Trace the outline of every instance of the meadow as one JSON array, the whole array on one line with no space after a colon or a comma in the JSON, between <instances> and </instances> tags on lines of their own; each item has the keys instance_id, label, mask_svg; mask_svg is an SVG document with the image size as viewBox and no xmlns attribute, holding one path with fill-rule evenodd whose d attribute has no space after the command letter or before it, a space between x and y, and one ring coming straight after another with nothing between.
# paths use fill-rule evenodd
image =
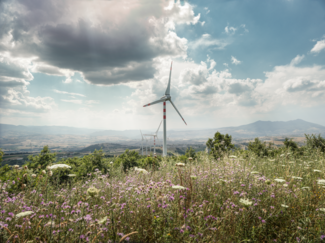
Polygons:
<instances>
[{"instance_id":1,"label":"meadow","mask_svg":"<svg viewBox=\"0 0 325 243\"><path fill-rule=\"evenodd\" d=\"M280 152L267 156L259 156L249 151L234 150L223 153L220 159L204 152L196 153L195 158L189 157L181 162L178 157L159 158L159 167L154 164L145 168L131 167L126 168L114 161L106 161L106 170L95 168L81 180L74 174L67 174L74 170L71 161L59 162L62 166L53 166L46 169L14 168L10 172L15 179L1 180L0 209L0 242L128 242L286 242L325 242L325 198L324 153L316 149L306 149L303 154L283 148ZM66 180L60 181L61 174L67 175ZM9 190L15 187L15 191Z\"/></svg>"}]
</instances>

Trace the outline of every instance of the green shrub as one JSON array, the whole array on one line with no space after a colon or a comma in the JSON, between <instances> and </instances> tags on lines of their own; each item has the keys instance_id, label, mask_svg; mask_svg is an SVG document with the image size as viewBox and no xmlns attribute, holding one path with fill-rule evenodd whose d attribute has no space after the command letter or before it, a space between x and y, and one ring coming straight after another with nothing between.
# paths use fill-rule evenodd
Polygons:
<instances>
[{"instance_id":1,"label":"green shrub","mask_svg":"<svg viewBox=\"0 0 325 243\"><path fill-rule=\"evenodd\" d=\"M114 167L117 167L121 165L123 166L123 171L125 172L131 168L138 166L138 161L141 157L138 152L134 151L130 151L127 149L123 154L119 155L119 156L114 162Z\"/></svg>"},{"instance_id":2,"label":"green shrub","mask_svg":"<svg viewBox=\"0 0 325 243\"><path fill-rule=\"evenodd\" d=\"M296 142L292 141L292 139L289 140L288 138L285 138L285 141L283 142L285 147L290 150L293 151L299 150L298 149L298 144Z\"/></svg>"},{"instance_id":3,"label":"green shrub","mask_svg":"<svg viewBox=\"0 0 325 243\"><path fill-rule=\"evenodd\" d=\"M50 153L50 151L47 145L45 146L44 146L42 150L38 156L29 155L28 158L29 161L27 163L28 168L32 169L36 169L37 168L42 170L46 169L47 166L55 162L56 160L56 153Z\"/></svg>"},{"instance_id":4,"label":"green shrub","mask_svg":"<svg viewBox=\"0 0 325 243\"><path fill-rule=\"evenodd\" d=\"M253 152L254 153L259 157L268 156L268 149L266 145L266 142L262 143L259 139L260 138L255 138L254 142L249 142L248 149L248 150Z\"/></svg>"},{"instance_id":5,"label":"green shrub","mask_svg":"<svg viewBox=\"0 0 325 243\"><path fill-rule=\"evenodd\" d=\"M319 134L317 138L314 134L309 135L305 134L305 136L307 140L307 147L311 149L317 149L321 151L321 152L325 152L325 139Z\"/></svg>"},{"instance_id":6,"label":"green shrub","mask_svg":"<svg viewBox=\"0 0 325 243\"><path fill-rule=\"evenodd\" d=\"M232 136L227 135L229 134L224 135L219 132L215 133L215 134L213 139L209 138L206 144L207 146L210 150L210 154L212 154L213 155L215 159L220 158L223 154L224 153L232 149L234 149L234 145L231 143L232 139Z\"/></svg>"}]
</instances>

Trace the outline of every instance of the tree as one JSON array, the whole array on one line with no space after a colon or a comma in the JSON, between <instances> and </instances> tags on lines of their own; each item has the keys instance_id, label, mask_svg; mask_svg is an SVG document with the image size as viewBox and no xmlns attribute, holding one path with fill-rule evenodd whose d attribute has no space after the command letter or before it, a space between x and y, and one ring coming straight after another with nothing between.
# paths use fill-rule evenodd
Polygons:
<instances>
[{"instance_id":1,"label":"tree","mask_svg":"<svg viewBox=\"0 0 325 243\"><path fill-rule=\"evenodd\" d=\"M30 169L34 169L38 168L41 169L45 169L47 166L56 161L56 153L50 153L50 151L48 147L48 145L45 145L42 150L38 156L29 155L27 164Z\"/></svg>"},{"instance_id":2,"label":"tree","mask_svg":"<svg viewBox=\"0 0 325 243\"><path fill-rule=\"evenodd\" d=\"M298 149L298 144L296 142L292 141L292 139L289 140L288 138L285 138L285 141L283 142L285 147L288 149L292 149L290 150L295 151Z\"/></svg>"},{"instance_id":3,"label":"tree","mask_svg":"<svg viewBox=\"0 0 325 243\"><path fill-rule=\"evenodd\" d=\"M3 158L4 153L1 148L0 151L0 168L2 164L2 156Z\"/></svg>"},{"instance_id":4,"label":"tree","mask_svg":"<svg viewBox=\"0 0 325 243\"><path fill-rule=\"evenodd\" d=\"M248 149L249 150L253 152L258 156L260 157L267 156L268 154L268 150L266 146L266 142L262 143L259 139L260 138L255 138L255 141L253 142L249 142ZM270 148L270 145L269 146Z\"/></svg>"},{"instance_id":5,"label":"tree","mask_svg":"<svg viewBox=\"0 0 325 243\"><path fill-rule=\"evenodd\" d=\"M128 170L133 167L138 166L138 162L137 162L141 157L138 152L134 151L130 151L127 149L124 153L119 156L114 163L117 164L122 164L124 172L126 172L126 170Z\"/></svg>"},{"instance_id":6,"label":"tree","mask_svg":"<svg viewBox=\"0 0 325 243\"><path fill-rule=\"evenodd\" d=\"M314 134L309 135L305 134L305 136L307 140L307 147L314 149L318 149L322 152L325 152L325 139L320 136L320 133L317 138Z\"/></svg>"},{"instance_id":7,"label":"tree","mask_svg":"<svg viewBox=\"0 0 325 243\"><path fill-rule=\"evenodd\" d=\"M194 150L191 146L189 149L188 147L185 154L187 158L192 157L194 160L196 157L195 148Z\"/></svg>"},{"instance_id":8,"label":"tree","mask_svg":"<svg viewBox=\"0 0 325 243\"><path fill-rule=\"evenodd\" d=\"M235 146L231 143L232 137L232 136L227 135L229 134L224 135L219 132L216 132L213 139L210 138L206 143L207 146L210 150L210 154L212 154L216 159L221 157L223 153L235 148Z\"/></svg>"}]
</instances>

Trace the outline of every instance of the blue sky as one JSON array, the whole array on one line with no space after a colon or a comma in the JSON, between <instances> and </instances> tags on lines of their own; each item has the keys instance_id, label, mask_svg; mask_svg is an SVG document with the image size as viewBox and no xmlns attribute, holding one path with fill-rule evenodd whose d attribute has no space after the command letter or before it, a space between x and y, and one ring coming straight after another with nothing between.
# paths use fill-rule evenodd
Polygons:
<instances>
[{"instance_id":1,"label":"blue sky","mask_svg":"<svg viewBox=\"0 0 325 243\"><path fill-rule=\"evenodd\" d=\"M121 0L117 1L37 0L4 0L0 5L0 123L19 125L55 125L118 130L139 129L156 129L162 118L162 105L142 106L162 97L166 89L171 60L173 64L171 96L188 125L184 124L171 105L167 105L167 129L202 129L241 125L260 120L283 121L299 119L325 125L325 1L279 0L267 1L249 0L177 1Z\"/></svg>"}]
</instances>

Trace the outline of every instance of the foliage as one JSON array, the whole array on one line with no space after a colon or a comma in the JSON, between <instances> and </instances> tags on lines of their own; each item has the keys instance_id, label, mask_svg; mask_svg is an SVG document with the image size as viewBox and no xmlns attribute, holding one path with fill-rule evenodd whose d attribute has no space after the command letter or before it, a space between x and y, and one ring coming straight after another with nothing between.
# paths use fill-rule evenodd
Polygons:
<instances>
[{"instance_id":1,"label":"foliage","mask_svg":"<svg viewBox=\"0 0 325 243\"><path fill-rule=\"evenodd\" d=\"M122 165L123 167L123 171L125 172L131 168L138 166L139 166L138 161L141 157L138 152L134 151L130 151L127 149L123 154L119 155L119 157L114 161L114 165L117 166Z\"/></svg>"},{"instance_id":2,"label":"foliage","mask_svg":"<svg viewBox=\"0 0 325 243\"><path fill-rule=\"evenodd\" d=\"M322 152L324 153L325 151L325 139L319 134L317 138L314 134L309 135L305 134L305 136L307 140L307 147L313 149L318 149Z\"/></svg>"},{"instance_id":3,"label":"foliage","mask_svg":"<svg viewBox=\"0 0 325 243\"><path fill-rule=\"evenodd\" d=\"M285 138L284 145L286 148L291 150L294 151L298 150L298 144L296 142L292 141L292 139L289 140L288 138Z\"/></svg>"},{"instance_id":4,"label":"foliage","mask_svg":"<svg viewBox=\"0 0 325 243\"><path fill-rule=\"evenodd\" d=\"M210 154L212 154L216 159L221 157L225 152L230 151L230 150L235 148L235 146L231 143L232 139L232 136L227 135L229 134L224 135L219 132L215 133L215 134L213 139L209 138L206 144L207 146L210 150Z\"/></svg>"},{"instance_id":5,"label":"foliage","mask_svg":"<svg viewBox=\"0 0 325 243\"><path fill-rule=\"evenodd\" d=\"M159 168L160 164L159 162L161 161L161 157L159 155L157 158L153 157L146 157L139 160L138 161L138 166L142 168L149 169L149 168L157 170Z\"/></svg>"},{"instance_id":6,"label":"foliage","mask_svg":"<svg viewBox=\"0 0 325 243\"><path fill-rule=\"evenodd\" d=\"M3 158L2 160L2 158L4 154L4 153L0 148L0 166L1 166Z\"/></svg>"},{"instance_id":7,"label":"foliage","mask_svg":"<svg viewBox=\"0 0 325 243\"><path fill-rule=\"evenodd\" d=\"M256 155L260 157L267 156L269 152L268 150L269 148L270 150L271 146L270 144L268 149L265 142L263 143L258 139L260 138L255 138L254 142L249 142L248 149L249 150L256 154Z\"/></svg>"},{"instance_id":8,"label":"foliage","mask_svg":"<svg viewBox=\"0 0 325 243\"><path fill-rule=\"evenodd\" d=\"M196 155L195 148L194 150L191 146L190 148L187 148L185 155L188 157L186 158L193 157L191 158L196 159Z\"/></svg>"},{"instance_id":9,"label":"foliage","mask_svg":"<svg viewBox=\"0 0 325 243\"><path fill-rule=\"evenodd\" d=\"M46 167L56 161L56 153L50 153L48 146L44 146L42 150L38 156L29 155L28 158L27 166L31 169L37 169L35 168L42 170L46 169Z\"/></svg>"},{"instance_id":10,"label":"foliage","mask_svg":"<svg viewBox=\"0 0 325 243\"><path fill-rule=\"evenodd\" d=\"M321 242L324 236L325 197L324 193L323 167L325 156L318 150L310 148L301 156L283 149L266 148L275 152L276 157L259 157L252 151L229 151L230 159L226 156L217 161L202 153L197 153L197 163L176 168L174 164L178 161L176 157L158 158L160 166L156 171L151 170L146 174L131 170L112 177L102 173L99 168L89 167L89 171L95 170L96 176L91 172L85 175L85 180L71 181L71 185L55 183L55 175L52 176L54 183L48 183L50 176L39 174L34 178L28 178L26 187L18 192L11 190L16 183L21 187L20 179L14 183L1 180L0 186L5 189L0 195L1 208L0 229L0 242L11 242L13 238L18 242L100 242L121 242L123 235L129 237L129 242L285 242ZM85 161L73 158L60 162L71 165L71 171L76 171ZM115 158L114 163L120 161L119 166L123 167L123 161L128 157L137 156L131 151L126 151L124 156ZM20 177L25 173L29 173L28 169L14 170L7 172L13 176ZM136 160L139 164L145 161L154 161L155 157L140 157ZM32 215L19 218L16 216L23 211L32 211ZM108 161L102 160L102 166L110 166Z\"/></svg>"}]
</instances>

